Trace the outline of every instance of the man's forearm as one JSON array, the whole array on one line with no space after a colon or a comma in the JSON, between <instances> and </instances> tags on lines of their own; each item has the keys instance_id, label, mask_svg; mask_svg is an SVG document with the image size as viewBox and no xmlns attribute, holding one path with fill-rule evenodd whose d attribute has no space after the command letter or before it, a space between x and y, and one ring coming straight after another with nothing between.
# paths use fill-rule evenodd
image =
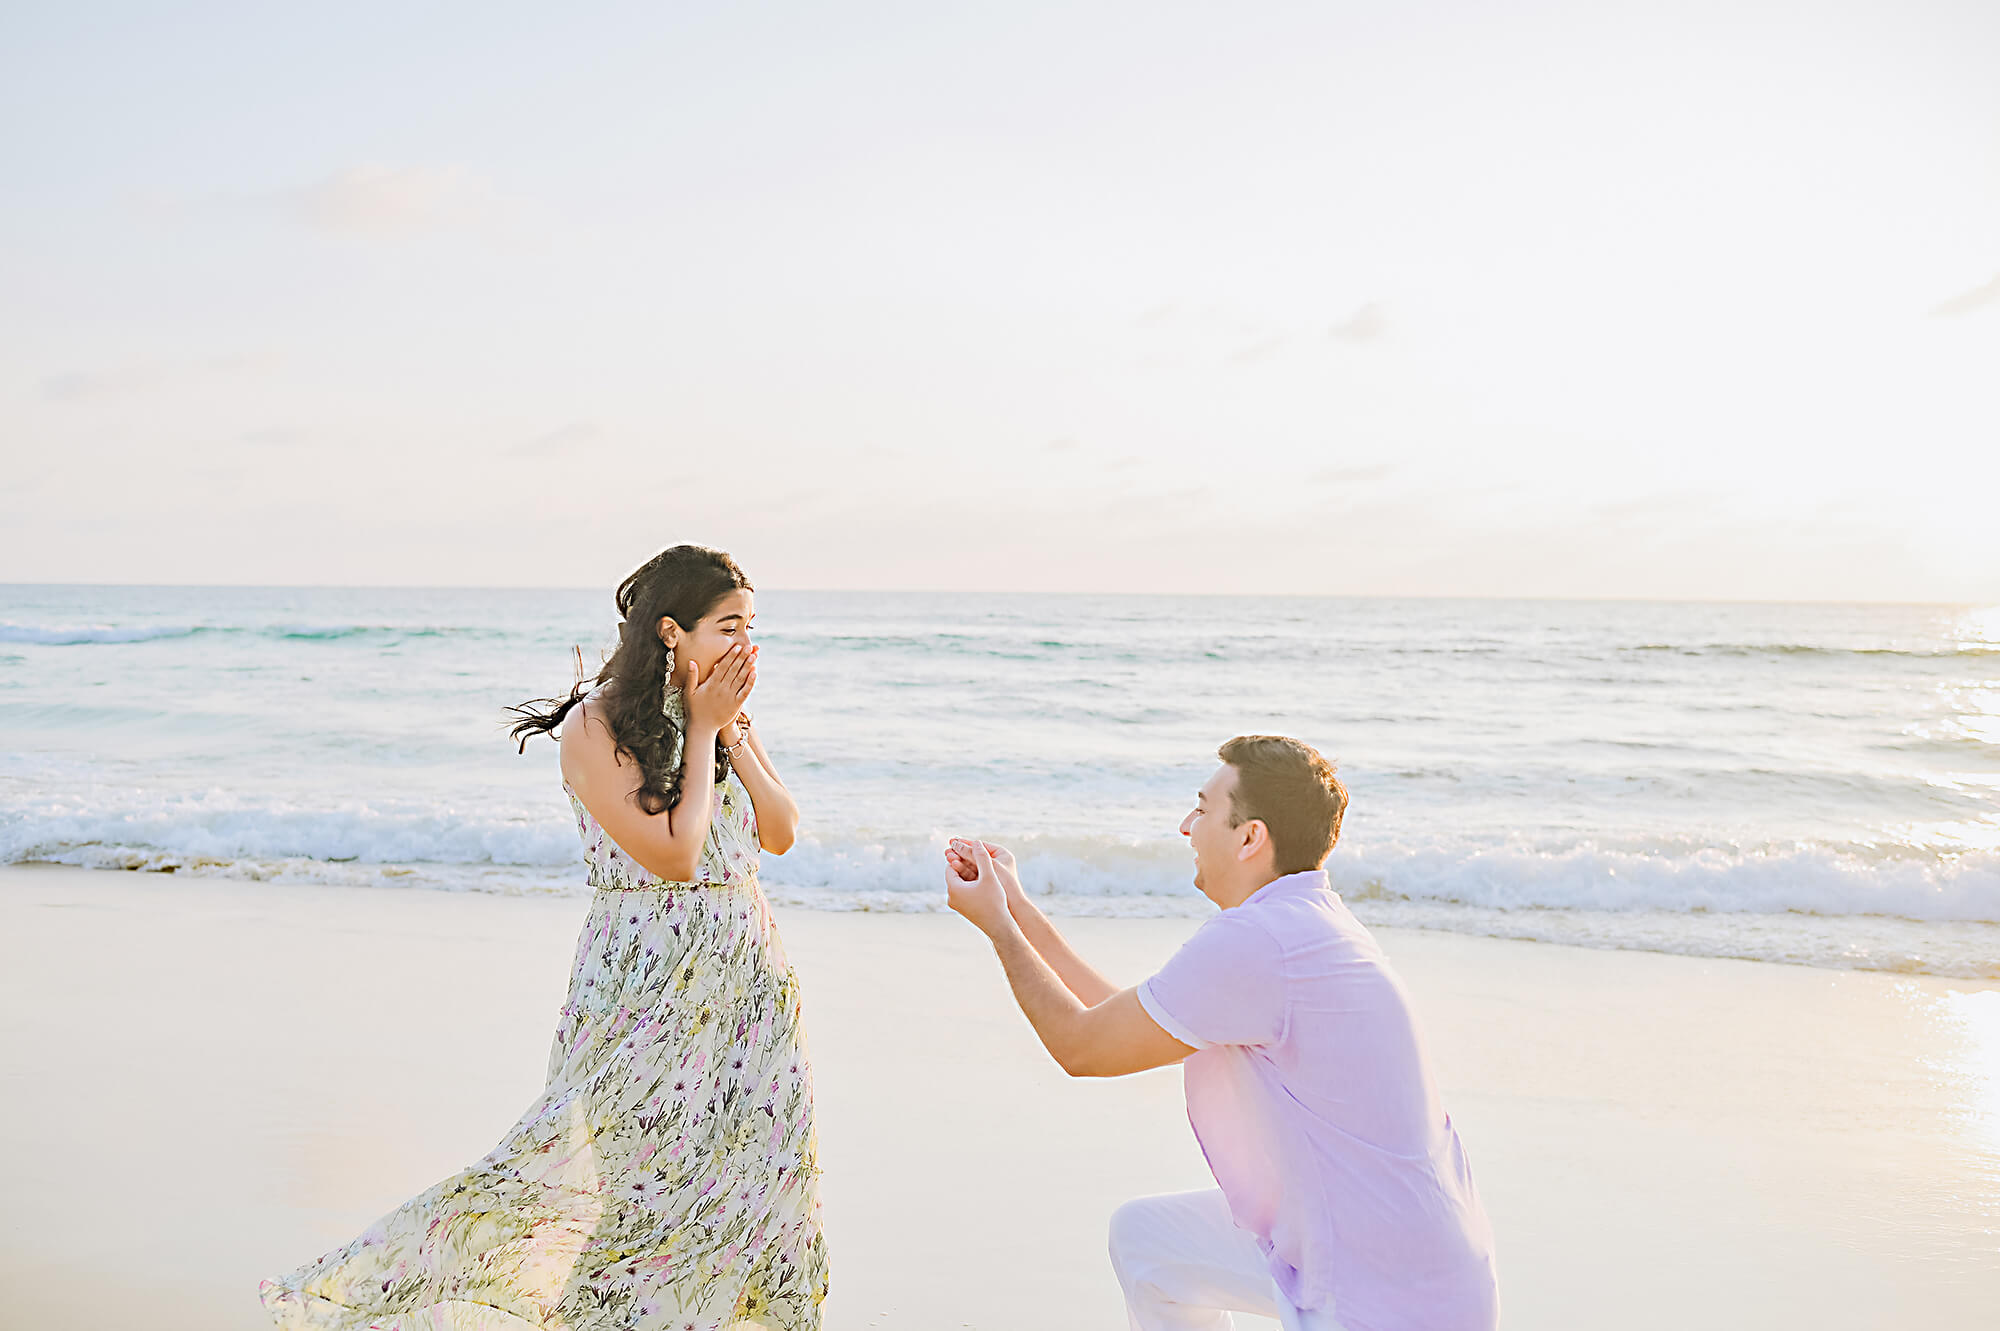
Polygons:
<instances>
[{"instance_id":1,"label":"man's forearm","mask_svg":"<svg viewBox=\"0 0 2000 1331\"><path fill-rule=\"evenodd\" d=\"M1116 993L1118 989L1087 964L1075 951L1040 910L1023 894L1016 892L1009 895L1009 910L1025 940L1083 1006L1092 1007Z\"/></svg>"},{"instance_id":2,"label":"man's forearm","mask_svg":"<svg viewBox=\"0 0 2000 1331\"><path fill-rule=\"evenodd\" d=\"M1079 1016L1086 1006L1016 924L994 932L990 937L1017 1002L1049 1054L1069 1072L1076 1053L1072 1036Z\"/></svg>"}]
</instances>

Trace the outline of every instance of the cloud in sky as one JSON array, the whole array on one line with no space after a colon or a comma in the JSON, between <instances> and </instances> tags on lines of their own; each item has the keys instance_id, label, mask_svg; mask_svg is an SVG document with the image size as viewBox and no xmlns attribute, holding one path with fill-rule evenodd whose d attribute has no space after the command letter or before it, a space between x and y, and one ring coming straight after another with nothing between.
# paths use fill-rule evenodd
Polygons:
<instances>
[{"instance_id":1,"label":"cloud in sky","mask_svg":"<svg viewBox=\"0 0 2000 1331\"><path fill-rule=\"evenodd\" d=\"M1179 587L1192 578L1265 580L1240 559L1185 563L1192 521L1214 511L1217 542L1296 499L1293 524L1339 522L1330 562L1303 547L1295 586L1394 591L1853 593L1845 545L1811 551L1828 572L1760 580L1746 557L1793 569L1789 546L1738 544L1729 560L1630 559L1627 537L1704 517L1599 508L1706 484L1773 529L1828 492L1877 495L1929 561L1867 586L1935 599L1997 586L2000 401L1987 386L2000 351L2000 177L1977 168L2000 85L1962 57L2000 38L2000 7L1930 9L1869 0L1799 43L1785 5L1661 10L1638 42L1624 22L1565 26L1570 59L1548 62L1546 23L1395 11L1359 25L1344 6L1284 6L1251 25L1195 9L1135 27L1126 14L1030 1L908 23L857 10L777 42L753 13L628 6L582 27L554 10L467 34L448 9L395 7L396 60L281 6L244 14L262 48L302 58L248 62L199 23L104 24L60 5L17 35L19 101L68 110L0 148L12 244L0 247L0 333L15 351L9 444L57 468L49 526L0 523L0 577L584 582L693 522L798 581ZM950 488L998 495L1053 544L968 553L949 514L908 530L946 543L916 559L897 515ZM238 564L243 543L193 542L171 567L159 557L189 530L332 534L359 526L368 542L323 541L284 565ZM1159 524L1084 531L1063 495L1149 518L1162 491L1200 478L1218 497ZM615 493L537 494L514 509L517 475L604 460L621 475ZM238 508L180 481L190 457L249 477ZM231 371L206 353L283 346L282 374ZM823 494L762 522L763 483ZM482 528L499 511L524 519L482 546L439 537ZM108 522L97 545L64 532L83 519ZM292 523L258 525L279 496ZM1840 542L1832 520L1796 538Z\"/></svg>"},{"instance_id":2,"label":"cloud in sky","mask_svg":"<svg viewBox=\"0 0 2000 1331\"><path fill-rule=\"evenodd\" d=\"M1363 304L1345 319L1333 325L1328 333L1334 340L1357 343L1376 341L1384 336L1388 328L1386 313L1381 303L1372 301Z\"/></svg>"},{"instance_id":3,"label":"cloud in sky","mask_svg":"<svg viewBox=\"0 0 2000 1331\"><path fill-rule=\"evenodd\" d=\"M1286 334L1274 334L1232 353L1228 358L1229 364L1250 364L1270 359L1291 343L1293 338Z\"/></svg>"},{"instance_id":4,"label":"cloud in sky","mask_svg":"<svg viewBox=\"0 0 2000 1331\"><path fill-rule=\"evenodd\" d=\"M280 362L276 355L260 353L239 353L191 360L134 363L95 369L61 371L44 377L39 384L40 395L49 402L86 403L125 398L161 390L190 379L210 375L256 374L270 370Z\"/></svg>"},{"instance_id":5,"label":"cloud in sky","mask_svg":"<svg viewBox=\"0 0 2000 1331\"><path fill-rule=\"evenodd\" d=\"M294 221L317 230L346 234L381 236L476 224L496 214L499 200L489 185L463 166L427 167L398 167L365 162L337 172L316 184L279 193L280 208Z\"/></svg>"},{"instance_id":6,"label":"cloud in sky","mask_svg":"<svg viewBox=\"0 0 2000 1331\"><path fill-rule=\"evenodd\" d=\"M1357 307L1352 313L1329 328L1326 333L1334 342L1362 344L1378 341L1386 335L1389 325L1384 305L1378 301L1368 301ZM1226 361L1232 365L1247 365L1272 360L1299 342L1299 335L1287 330L1257 330L1256 340L1230 354ZM1256 326L1252 323L1242 325L1245 332Z\"/></svg>"},{"instance_id":7,"label":"cloud in sky","mask_svg":"<svg viewBox=\"0 0 2000 1331\"><path fill-rule=\"evenodd\" d=\"M2000 274L1996 274L1992 279L1981 285L1944 301L1930 311L1930 317L1955 317L1967 315L1989 307L2000 306Z\"/></svg>"},{"instance_id":8,"label":"cloud in sky","mask_svg":"<svg viewBox=\"0 0 2000 1331\"><path fill-rule=\"evenodd\" d=\"M1689 490L1661 493L1597 503L1589 511L1590 520L1619 525L1634 523L1674 523L1719 511L1722 497L1711 491Z\"/></svg>"},{"instance_id":9,"label":"cloud in sky","mask_svg":"<svg viewBox=\"0 0 2000 1331\"><path fill-rule=\"evenodd\" d=\"M1398 469L1394 464L1374 464L1357 466L1339 466L1322 469L1314 473L1310 478L1314 483L1329 484L1362 485L1385 479Z\"/></svg>"},{"instance_id":10,"label":"cloud in sky","mask_svg":"<svg viewBox=\"0 0 2000 1331\"><path fill-rule=\"evenodd\" d=\"M40 384L41 396L48 400L63 402L88 402L130 396L148 391L160 382L162 375L156 366L132 365L98 370L83 370L59 372L45 377Z\"/></svg>"},{"instance_id":11,"label":"cloud in sky","mask_svg":"<svg viewBox=\"0 0 2000 1331\"><path fill-rule=\"evenodd\" d=\"M604 428L594 422L576 421L518 443L507 450L507 456L520 458L551 457L566 453L574 449L603 440L607 434Z\"/></svg>"},{"instance_id":12,"label":"cloud in sky","mask_svg":"<svg viewBox=\"0 0 2000 1331\"><path fill-rule=\"evenodd\" d=\"M275 425L244 431L237 436L237 442L259 446L282 447L305 442L312 437L312 432L302 427Z\"/></svg>"},{"instance_id":13,"label":"cloud in sky","mask_svg":"<svg viewBox=\"0 0 2000 1331\"><path fill-rule=\"evenodd\" d=\"M144 187L131 190L125 197L125 206L134 217L157 223L178 223L188 214L190 201L186 195L178 190L155 187Z\"/></svg>"}]
</instances>

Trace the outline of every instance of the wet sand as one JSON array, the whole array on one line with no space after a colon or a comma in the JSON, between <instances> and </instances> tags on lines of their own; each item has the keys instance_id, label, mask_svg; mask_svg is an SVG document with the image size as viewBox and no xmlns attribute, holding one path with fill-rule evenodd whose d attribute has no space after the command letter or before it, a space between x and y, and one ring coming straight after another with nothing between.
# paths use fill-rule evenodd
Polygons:
<instances>
[{"instance_id":1,"label":"wet sand","mask_svg":"<svg viewBox=\"0 0 2000 1331\"><path fill-rule=\"evenodd\" d=\"M584 902L401 889L320 888L40 866L0 867L0 1025L6 1037L0 1324L59 1331L119 1325L233 1331L264 1327L255 1285L346 1240L381 1212L480 1156L537 1094ZM1993 985L1383 930L1425 1020L1444 1093L1497 1228L1506 1325L1524 1328L1988 1327L2000 1302L2000 992ZM780 926L802 980L816 1081L832 1284L827 1329L1116 1331L1125 1317L1102 1250L1105 1216L1125 1196L1211 1185L1185 1122L1173 1068L1112 1082L1071 1081L1049 1062L1012 1004L985 941L954 917L779 910ZM1194 926L1188 920L1062 920L1077 945L1116 981L1142 979Z\"/></svg>"}]
</instances>

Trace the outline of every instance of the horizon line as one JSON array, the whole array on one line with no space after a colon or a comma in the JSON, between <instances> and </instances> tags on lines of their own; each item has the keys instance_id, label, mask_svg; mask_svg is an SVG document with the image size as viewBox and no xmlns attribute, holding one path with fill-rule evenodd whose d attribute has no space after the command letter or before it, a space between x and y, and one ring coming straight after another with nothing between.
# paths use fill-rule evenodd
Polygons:
<instances>
[{"instance_id":1,"label":"horizon line","mask_svg":"<svg viewBox=\"0 0 2000 1331\"><path fill-rule=\"evenodd\" d=\"M1992 601L1804 597L1800 598L1526 594L1359 592L1292 592L985 589L954 587L901 588L891 587L863 588L764 586L755 591L844 595L936 595L1075 598L1100 596L1201 599L1253 597L1292 600L1366 600L1593 603L1600 604L1886 606L1940 607L1968 610L2000 607L2000 597ZM206 590L575 592L602 593L607 587L564 584L112 582L71 581L37 582L0 581L0 588L54 588Z\"/></svg>"}]
</instances>

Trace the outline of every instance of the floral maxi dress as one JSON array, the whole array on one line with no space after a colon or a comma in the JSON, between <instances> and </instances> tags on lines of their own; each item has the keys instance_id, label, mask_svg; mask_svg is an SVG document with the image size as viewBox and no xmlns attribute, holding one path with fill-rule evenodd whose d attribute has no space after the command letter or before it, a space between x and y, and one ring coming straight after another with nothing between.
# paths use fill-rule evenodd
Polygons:
<instances>
[{"instance_id":1,"label":"floral maxi dress","mask_svg":"<svg viewBox=\"0 0 2000 1331\"><path fill-rule=\"evenodd\" d=\"M281 1328L488 1331L577 1331L634 1328L662 1331L806 1331L817 1326L827 1286L812 1091L797 988L759 883L755 811L734 774L717 786L717 806L695 879L685 884L660 881L623 854L566 786L583 840L593 894L549 1060L546 1089L496 1147L476 1163L397 1207L348 1244L259 1289L264 1305Z\"/></svg>"}]
</instances>

